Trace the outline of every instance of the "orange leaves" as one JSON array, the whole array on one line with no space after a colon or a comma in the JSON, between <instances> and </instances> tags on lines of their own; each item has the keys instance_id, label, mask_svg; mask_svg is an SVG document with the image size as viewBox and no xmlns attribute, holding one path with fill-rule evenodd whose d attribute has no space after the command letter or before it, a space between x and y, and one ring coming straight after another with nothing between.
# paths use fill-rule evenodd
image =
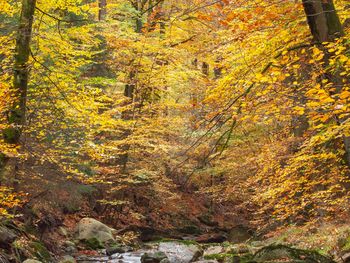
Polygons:
<instances>
[{"instance_id":1,"label":"orange leaves","mask_svg":"<svg viewBox=\"0 0 350 263\"><path fill-rule=\"evenodd\" d=\"M3 217L9 217L12 209L19 206L23 203L23 199L24 195L20 193L13 193L12 189L10 188L4 187L0 187L0 218Z\"/></svg>"}]
</instances>

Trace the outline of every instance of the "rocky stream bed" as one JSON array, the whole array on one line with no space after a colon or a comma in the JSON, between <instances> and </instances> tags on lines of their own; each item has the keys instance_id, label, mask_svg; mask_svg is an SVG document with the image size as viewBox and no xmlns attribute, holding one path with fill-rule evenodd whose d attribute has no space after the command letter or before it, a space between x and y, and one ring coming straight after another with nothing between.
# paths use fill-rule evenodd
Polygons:
<instances>
[{"instance_id":1,"label":"rocky stream bed","mask_svg":"<svg viewBox=\"0 0 350 263\"><path fill-rule=\"evenodd\" d=\"M285 244L267 242L267 241L248 240L240 243L225 242L217 243L201 243L191 240L187 237L183 240L165 239L133 245L126 245L122 240L118 239L117 231L94 219L90 218L84 218L76 225L74 233L70 234L66 233L64 229L61 229L62 234L67 238L59 243L62 253L59 255L53 255L37 242L28 243L25 245L31 249L25 249L16 238L16 234L9 230L6 232L3 227L0 230L0 241L4 241L5 237L10 241L18 256L16 261L6 259L5 257L0 257L0 263L18 262L18 258L24 258L19 262L30 263L45 263L49 262L66 263L182 263L260 263L271 262L280 263L287 262L300 263L304 262L309 263L332 263L337 262L346 263L350 263L350 254L345 252L338 256L330 257L319 253L315 251L299 249Z\"/></svg>"}]
</instances>

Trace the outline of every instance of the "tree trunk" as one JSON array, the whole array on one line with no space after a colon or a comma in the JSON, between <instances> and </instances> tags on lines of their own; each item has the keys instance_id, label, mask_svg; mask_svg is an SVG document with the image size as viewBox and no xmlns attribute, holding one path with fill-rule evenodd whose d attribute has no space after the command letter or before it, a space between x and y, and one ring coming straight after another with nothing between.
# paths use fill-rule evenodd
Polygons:
<instances>
[{"instance_id":1,"label":"tree trunk","mask_svg":"<svg viewBox=\"0 0 350 263\"><path fill-rule=\"evenodd\" d=\"M343 29L338 15L334 4L333 0L303 0L303 5L308 24L312 35L314 39L315 43L319 45L321 49L323 49L325 53L324 63L324 67L327 67L329 64L329 55L322 45L323 42L331 42L335 40L335 39L344 35ZM344 159L350 168L350 137L343 135L343 143L345 154ZM336 73L332 74L327 74L326 78L336 85L338 94L342 89L342 84L341 77ZM346 120L343 119L338 119L339 125Z\"/></svg>"},{"instance_id":2,"label":"tree trunk","mask_svg":"<svg viewBox=\"0 0 350 263\"><path fill-rule=\"evenodd\" d=\"M30 52L30 46L32 30L33 18L35 10L36 0L22 0L22 9L20 18L20 22L17 35L16 46L14 61L14 81L11 90L13 100L11 104L8 116L8 120L10 127L6 129L3 134L6 142L13 144L18 144L22 129L25 124L26 114L26 106L29 72L28 63Z\"/></svg>"},{"instance_id":3,"label":"tree trunk","mask_svg":"<svg viewBox=\"0 0 350 263\"><path fill-rule=\"evenodd\" d=\"M30 54L30 47L34 15L36 3L36 0L22 0L22 6L17 35L14 59L14 66L13 70L14 74L14 78L13 85L10 90L12 99L9 103L8 120L9 127L3 130L3 136L6 143L15 145L16 146L20 144L20 139L22 131L26 121L26 107L29 71L28 63ZM0 162L0 174L4 174L6 167L7 160L5 161ZM14 161L13 171L16 173L18 166L17 161ZM14 186L17 186L16 178L16 174L15 175ZM8 158L2 157L3 160L9 159Z\"/></svg>"},{"instance_id":4,"label":"tree trunk","mask_svg":"<svg viewBox=\"0 0 350 263\"><path fill-rule=\"evenodd\" d=\"M343 35L343 31L341 23L336 11L334 4L332 0L303 0L303 5L309 27L312 35L317 43L321 43L330 41L334 41L334 39Z\"/></svg>"},{"instance_id":5,"label":"tree trunk","mask_svg":"<svg viewBox=\"0 0 350 263\"><path fill-rule=\"evenodd\" d=\"M104 21L106 19L107 13L107 0L99 0L98 3L99 10L98 15L98 20L100 21Z\"/></svg>"}]
</instances>

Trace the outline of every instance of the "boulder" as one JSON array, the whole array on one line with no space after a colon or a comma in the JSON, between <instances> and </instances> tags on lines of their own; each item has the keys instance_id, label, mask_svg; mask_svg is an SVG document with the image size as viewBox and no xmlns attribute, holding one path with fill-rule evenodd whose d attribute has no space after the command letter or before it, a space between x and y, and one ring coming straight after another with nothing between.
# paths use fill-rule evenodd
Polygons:
<instances>
[{"instance_id":1,"label":"boulder","mask_svg":"<svg viewBox=\"0 0 350 263\"><path fill-rule=\"evenodd\" d=\"M17 237L16 233L10 229L4 226L0 226L0 247L9 246Z\"/></svg>"},{"instance_id":2,"label":"boulder","mask_svg":"<svg viewBox=\"0 0 350 263\"><path fill-rule=\"evenodd\" d=\"M195 261L204 253L198 245L181 243L181 242L172 241L170 242L163 242L159 243L158 250L161 252L165 253L171 263L187 263Z\"/></svg>"},{"instance_id":3,"label":"boulder","mask_svg":"<svg viewBox=\"0 0 350 263\"><path fill-rule=\"evenodd\" d=\"M290 247L283 245L271 245L263 248L254 254L252 261L259 263L266 262L272 262L270 261L279 262L296 262L319 263L334 263L333 260L314 251L309 251Z\"/></svg>"},{"instance_id":4,"label":"boulder","mask_svg":"<svg viewBox=\"0 0 350 263\"><path fill-rule=\"evenodd\" d=\"M76 231L77 239L81 241L91 249L103 248L109 245L112 245L116 243L115 238L114 240L113 234L115 230L100 222L92 218L82 218L76 227Z\"/></svg>"},{"instance_id":5,"label":"boulder","mask_svg":"<svg viewBox=\"0 0 350 263\"><path fill-rule=\"evenodd\" d=\"M28 259L24 261L22 262L24 263L41 263L43 262L33 259Z\"/></svg>"},{"instance_id":6,"label":"boulder","mask_svg":"<svg viewBox=\"0 0 350 263\"><path fill-rule=\"evenodd\" d=\"M161 263L159 262L166 263L162 260L166 260L168 259L166 254L163 252L157 251L159 252L149 253L145 253L141 258L141 263Z\"/></svg>"},{"instance_id":7,"label":"boulder","mask_svg":"<svg viewBox=\"0 0 350 263\"><path fill-rule=\"evenodd\" d=\"M246 241L252 237L251 230L248 228L242 225L238 225L234 227L229 231L228 239L229 242L236 243L242 243Z\"/></svg>"}]
</instances>

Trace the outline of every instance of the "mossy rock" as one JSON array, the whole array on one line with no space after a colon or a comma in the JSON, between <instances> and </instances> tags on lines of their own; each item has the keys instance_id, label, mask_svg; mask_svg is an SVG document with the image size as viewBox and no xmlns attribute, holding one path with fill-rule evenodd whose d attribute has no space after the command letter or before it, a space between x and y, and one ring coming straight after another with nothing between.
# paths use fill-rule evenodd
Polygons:
<instances>
[{"instance_id":1,"label":"mossy rock","mask_svg":"<svg viewBox=\"0 0 350 263\"><path fill-rule=\"evenodd\" d=\"M318 263L334 263L333 260L315 251L304 250L290 247L282 244L274 245L267 246L261 249L255 253L251 261L259 263L272 261L275 262L292 262L299 263L297 262Z\"/></svg>"},{"instance_id":2,"label":"mossy rock","mask_svg":"<svg viewBox=\"0 0 350 263\"><path fill-rule=\"evenodd\" d=\"M216 260L220 262L227 261L227 259L232 259L236 256L238 255L234 254L229 254L225 253L221 253L219 254L215 254L205 255L204 258L206 260ZM232 260L228 260L230 261Z\"/></svg>"},{"instance_id":3,"label":"mossy rock","mask_svg":"<svg viewBox=\"0 0 350 263\"><path fill-rule=\"evenodd\" d=\"M81 241L84 246L85 246L89 249L94 250L103 249L104 247L104 245L96 238L91 238L89 239L85 239Z\"/></svg>"}]
</instances>

